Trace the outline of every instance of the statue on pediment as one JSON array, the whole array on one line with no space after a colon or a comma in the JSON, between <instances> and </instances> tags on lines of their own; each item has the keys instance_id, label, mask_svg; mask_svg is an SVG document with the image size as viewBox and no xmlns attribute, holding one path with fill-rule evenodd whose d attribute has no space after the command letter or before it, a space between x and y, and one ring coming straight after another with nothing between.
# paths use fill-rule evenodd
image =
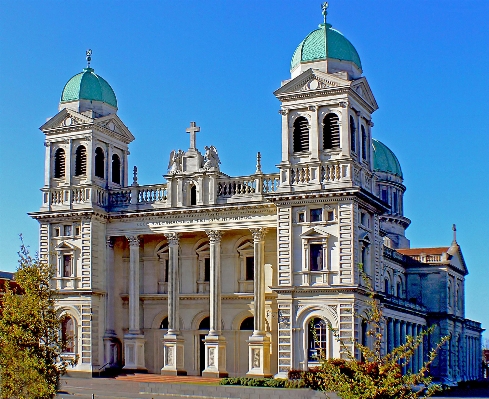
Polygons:
<instances>
[{"instance_id":1,"label":"statue on pediment","mask_svg":"<svg viewBox=\"0 0 489 399\"><path fill-rule=\"evenodd\" d=\"M184 153L184 151L180 150L174 150L170 153L170 157L168 167L168 172L171 174L182 172L183 168L182 167L182 160Z\"/></svg>"},{"instance_id":2,"label":"statue on pediment","mask_svg":"<svg viewBox=\"0 0 489 399\"><path fill-rule=\"evenodd\" d=\"M214 171L219 171L219 164L221 163L218 154L217 149L213 145L211 146L205 146L205 152L203 169L205 170Z\"/></svg>"}]
</instances>

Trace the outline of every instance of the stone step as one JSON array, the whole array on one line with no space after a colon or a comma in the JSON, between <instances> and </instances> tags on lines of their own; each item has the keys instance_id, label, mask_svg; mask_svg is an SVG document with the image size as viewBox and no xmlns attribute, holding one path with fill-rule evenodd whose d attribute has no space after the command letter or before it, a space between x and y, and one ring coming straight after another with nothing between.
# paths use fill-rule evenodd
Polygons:
<instances>
[{"instance_id":1,"label":"stone step","mask_svg":"<svg viewBox=\"0 0 489 399\"><path fill-rule=\"evenodd\" d=\"M171 383L183 383L206 384L218 384L221 378L212 378L196 376L164 376L157 374L122 374L114 378L117 380L123 381L146 382Z\"/></svg>"}]
</instances>

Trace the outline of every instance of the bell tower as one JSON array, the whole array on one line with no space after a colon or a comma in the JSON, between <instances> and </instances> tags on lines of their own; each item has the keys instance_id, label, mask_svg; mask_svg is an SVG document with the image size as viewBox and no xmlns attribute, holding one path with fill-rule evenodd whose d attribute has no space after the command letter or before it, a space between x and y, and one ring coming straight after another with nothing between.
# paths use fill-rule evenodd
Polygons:
<instances>
[{"instance_id":1,"label":"bell tower","mask_svg":"<svg viewBox=\"0 0 489 399\"><path fill-rule=\"evenodd\" d=\"M128 144L133 141L134 137L117 115L117 99L111 86L90 67L91 50L87 50L87 67L80 73L72 77L66 84L61 95L58 114L50 119L40 128L46 136L45 175L43 205L43 209L57 209L67 207L73 208L84 207L88 204L106 207L107 195L101 190L128 186Z\"/></svg>"},{"instance_id":2,"label":"bell tower","mask_svg":"<svg viewBox=\"0 0 489 399\"><path fill-rule=\"evenodd\" d=\"M378 107L367 81L363 76L360 58L352 44L338 31L326 22L327 2L323 6L324 22L304 39L295 50L291 63L291 79L283 82L281 87L274 93L281 103L282 127L282 161L278 166L281 172L281 191L300 191L353 186L360 186L372 192L372 176L371 129L373 125L371 115Z\"/></svg>"}]
</instances>

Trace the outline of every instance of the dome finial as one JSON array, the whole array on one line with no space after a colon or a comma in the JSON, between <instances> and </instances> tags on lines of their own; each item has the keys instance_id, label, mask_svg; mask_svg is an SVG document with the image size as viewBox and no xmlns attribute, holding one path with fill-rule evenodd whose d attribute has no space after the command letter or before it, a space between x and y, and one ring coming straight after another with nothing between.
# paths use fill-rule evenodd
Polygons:
<instances>
[{"instance_id":1,"label":"dome finial","mask_svg":"<svg viewBox=\"0 0 489 399\"><path fill-rule=\"evenodd\" d=\"M457 243L456 234L457 228L456 230L456 225L454 224L452 225L453 235L453 239L452 244L456 244Z\"/></svg>"},{"instance_id":2,"label":"dome finial","mask_svg":"<svg viewBox=\"0 0 489 399\"><path fill-rule=\"evenodd\" d=\"M321 5L323 17L324 19L324 24L326 24L326 22L327 10L329 6L328 2L325 2Z\"/></svg>"},{"instance_id":3,"label":"dome finial","mask_svg":"<svg viewBox=\"0 0 489 399\"><path fill-rule=\"evenodd\" d=\"M91 60L92 50L90 49L89 48L86 52L87 68L90 68L90 64Z\"/></svg>"}]
</instances>

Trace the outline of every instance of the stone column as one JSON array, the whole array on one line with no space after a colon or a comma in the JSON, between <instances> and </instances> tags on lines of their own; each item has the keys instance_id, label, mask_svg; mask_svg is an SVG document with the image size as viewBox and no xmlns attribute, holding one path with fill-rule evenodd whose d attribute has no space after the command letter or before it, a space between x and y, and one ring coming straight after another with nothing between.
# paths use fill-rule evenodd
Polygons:
<instances>
[{"instance_id":1,"label":"stone column","mask_svg":"<svg viewBox=\"0 0 489 399\"><path fill-rule=\"evenodd\" d=\"M186 375L184 368L184 341L179 328L179 237L177 233L169 233L165 235L168 241L169 246L168 275L168 330L163 339L164 351L164 365L161 371L161 375Z\"/></svg>"},{"instance_id":2,"label":"stone column","mask_svg":"<svg viewBox=\"0 0 489 399\"><path fill-rule=\"evenodd\" d=\"M225 339L221 334L221 287L220 252L221 232L214 230L205 230L210 240L210 328L209 333L205 338L205 370L201 373L205 377L224 377L228 375L226 368L226 344Z\"/></svg>"},{"instance_id":3,"label":"stone column","mask_svg":"<svg viewBox=\"0 0 489 399\"><path fill-rule=\"evenodd\" d=\"M401 321L401 325L400 332L401 333L400 340L401 345L404 345L406 342L406 323L405 321ZM402 373L405 374L406 374L407 369L407 365L403 365L405 366L402 366Z\"/></svg>"},{"instance_id":4,"label":"stone column","mask_svg":"<svg viewBox=\"0 0 489 399\"><path fill-rule=\"evenodd\" d=\"M139 247L140 243L139 236L126 236L129 242L130 252L130 265L129 288L129 331L124 337L124 346L125 360L124 369L135 370L145 370L144 345L144 336L141 332L140 327L140 312L139 305L140 283Z\"/></svg>"},{"instance_id":5,"label":"stone column","mask_svg":"<svg viewBox=\"0 0 489 399\"><path fill-rule=\"evenodd\" d=\"M420 342L420 344L418 347L418 351L417 359L418 361L417 366L417 370L419 370L423 367L424 359L424 344L423 346L424 340L424 336L423 338ZM417 328L417 336L420 336L422 333L423 329L421 325L418 325Z\"/></svg>"},{"instance_id":6,"label":"stone column","mask_svg":"<svg viewBox=\"0 0 489 399\"><path fill-rule=\"evenodd\" d=\"M269 377L272 375L270 371L270 340L266 333L265 322L265 258L264 250L266 229L262 228L250 229L252 233L254 241L254 330L248 341L249 349L249 370L246 376L259 377Z\"/></svg>"},{"instance_id":7,"label":"stone column","mask_svg":"<svg viewBox=\"0 0 489 399\"><path fill-rule=\"evenodd\" d=\"M114 326L115 306L114 297L115 293L114 282L114 238L107 235L106 244L106 302L105 317L106 325L103 339L104 345L104 364L108 368L118 367L118 350L117 337Z\"/></svg>"},{"instance_id":8,"label":"stone column","mask_svg":"<svg viewBox=\"0 0 489 399\"><path fill-rule=\"evenodd\" d=\"M389 318L388 321L388 328L387 347L387 351L389 354L392 350L394 346L394 322L392 318Z\"/></svg>"},{"instance_id":9,"label":"stone column","mask_svg":"<svg viewBox=\"0 0 489 399\"><path fill-rule=\"evenodd\" d=\"M409 361L407 365L407 371L410 371L412 374L414 367L414 358L415 354L413 352L413 356L409 359ZM414 338L413 330L413 326L412 323L407 323L406 332L407 336L410 336ZM406 340L407 342L407 338L406 336Z\"/></svg>"}]
</instances>

